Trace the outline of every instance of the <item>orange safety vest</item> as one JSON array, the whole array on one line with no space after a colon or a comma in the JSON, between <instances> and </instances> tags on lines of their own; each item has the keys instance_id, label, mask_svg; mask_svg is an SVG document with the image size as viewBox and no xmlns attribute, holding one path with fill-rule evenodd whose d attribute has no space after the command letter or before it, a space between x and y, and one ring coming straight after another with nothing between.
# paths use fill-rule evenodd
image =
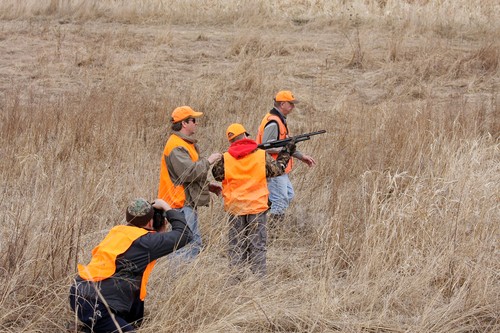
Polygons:
<instances>
[{"instance_id":1,"label":"orange safety vest","mask_svg":"<svg viewBox=\"0 0 500 333\"><path fill-rule=\"evenodd\" d=\"M264 129L267 124L272 121L276 121L279 127L279 140L285 139L285 138L289 137L288 129L278 116L268 113L263 119L259 126L257 135L256 140L257 144L261 144L263 139ZM289 173L293 167L293 158L290 158L288 163L285 169L285 173ZM271 153L270 155L276 160L279 153Z\"/></svg>"},{"instance_id":2,"label":"orange safety vest","mask_svg":"<svg viewBox=\"0 0 500 333\"><path fill-rule=\"evenodd\" d=\"M268 193L266 175L266 151L259 149L254 152L244 157L237 159L227 152L224 155L224 165L225 175L222 184L222 194L224 198L224 207L226 211L234 215L239 215L258 214L268 209Z\"/></svg>"},{"instance_id":3,"label":"orange safety vest","mask_svg":"<svg viewBox=\"0 0 500 333\"><path fill-rule=\"evenodd\" d=\"M78 269L79 275L83 280L98 282L110 277L116 272L116 258L121 254L125 253L135 240L149 232L148 230L133 226L120 225L113 227L101 243L92 250L92 258L89 264L86 266L78 264ZM156 262L156 259L147 265L142 277L140 293L140 299L144 301L146 294L146 288L149 276Z\"/></svg>"},{"instance_id":4,"label":"orange safety vest","mask_svg":"<svg viewBox=\"0 0 500 333\"><path fill-rule=\"evenodd\" d=\"M169 156L172 150L178 147L184 147L188 152L193 162L198 161L199 157L195 145L184 140L176 134L172 134L167 141L163 152L160 170L160 180L158 193L158 197L164 200L173 208L183 208L186 198L183 184L176 186L172 181L169 174L165 159L165 156Z\"/></svg>"}]
</instances>

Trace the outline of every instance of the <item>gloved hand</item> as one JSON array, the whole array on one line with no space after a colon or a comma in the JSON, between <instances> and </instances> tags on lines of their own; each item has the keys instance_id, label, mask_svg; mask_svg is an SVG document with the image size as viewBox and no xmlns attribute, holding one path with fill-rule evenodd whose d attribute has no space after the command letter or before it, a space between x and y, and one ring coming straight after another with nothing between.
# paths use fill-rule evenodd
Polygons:
<instances>
[{"instance_id":1,"label":"gloved hand","mask_svg":"<svg viewBox=\"0 0 500 333\"><path fill-rule=\"evenodd\" d=\"M289 142L283 149L284 152L288 152L290 155L291 156L295 153L296 149L296 145L294 141L293 140Z\"/></svg>"},{"instance_id":2,"label":"gloved hand","mask_svg":"<svg viewBox=\"0 0 500 333\"><path fill-rule=\"evenodd\" d=\"M222 188L219 184L215 183L210 183L209 186L209 191L217 195L218 196L220 196L222 192Z\"/></svg>"}]
</instances>

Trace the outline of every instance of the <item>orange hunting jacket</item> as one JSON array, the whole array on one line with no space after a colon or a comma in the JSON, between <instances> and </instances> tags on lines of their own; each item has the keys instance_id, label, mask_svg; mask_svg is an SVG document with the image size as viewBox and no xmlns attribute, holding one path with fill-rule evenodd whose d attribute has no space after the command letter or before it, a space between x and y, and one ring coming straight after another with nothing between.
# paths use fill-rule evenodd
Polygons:
<instances>
[{"instance_id":1,"label":"orange hunting jacket","mask_svg":"<svg viewBox=\"0 0 500 333\"><path fill-rule=\"evenodd\" d=\"M180 147L186 148L193 162L198 161L199 157L198 152L195 145L184 140L176 134L172 134L167 141L163 152L160 170L160 180L158 193L158 197L164 200L173 208L181 208L185 206L186 196L184 185L175 185L169 174L167 165L165 160L165 156L169 156L173 149Z\"/></svg>"},{"instance_id":2,"label":"orange hunting jacket","mask_svg":"<svg viewBox=\"0 0 500 333\"><path fill-rule=\"evenodd\" d=\"M279 136L278 140L284 139L288 137L288 129L278 116L274 115L268 112L263 119L258 129L256 140L257 144L263 143L262 141L265 127L269 122L274 121L278 124L279 128ZM289 173L293 167L293 158L290 158L286 168L285 169L285 173ZM271 156L276 160L279 153L270 153Z\"/></svg>"},{"instance_id":3,"label":"orange hunting jacket","mask_svg":"<svg viewBox=\"0 0 500 333\"><path fill-rule=\"evenodd\" d=\"M237 159L228 152L224 153L224 179L222 182L222 194L224 198L224 206L226 211L234 215L241 215L258 214L268 209L268 193L266 175L266 151L259 149L243 157Z\"/></svg>"},{"instance_id":4,"label":"orange hunting jacket","mask_svg":"<svg viewBox=\"0 0 500 333\"><path fill-rule=\"evenodd\" d=\"M135 240L149 232L148 230L134 226L120 225L112 228L108 234L100 244L93 249L91 262L86 266L78 264L78 272L80 277L85 280L94 282L101 281L110 277L116 272L116 260L119 255L127 251ZM142 276L140 294L140 299L144 300L146 296L146 288L149 276L156 262L156 259L148 264Z\"/></svg>"}]
</instances>

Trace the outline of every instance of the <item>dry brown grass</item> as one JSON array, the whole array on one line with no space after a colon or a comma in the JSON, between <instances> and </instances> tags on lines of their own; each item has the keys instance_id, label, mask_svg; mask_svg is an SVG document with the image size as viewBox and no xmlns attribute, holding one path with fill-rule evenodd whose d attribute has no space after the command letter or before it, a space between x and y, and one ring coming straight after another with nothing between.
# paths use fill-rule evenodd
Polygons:
<instances>
[{"instance_id":1,"label":"dry brown grass","mask_svg":"<svg viewBox=\"0 0 500 333\"><path fill-rule=\"evenodd\" d=\"M187 104L206 113L198 134L204 155L225 149L224 130L232 122L243 122L253 135L276 90L290 88L303 101L289 118L294 134L325 128L329 133L300 144L300 149L313 155L319 163L313 170L299 164L292 176L297 194L287 221L268 246L269 276L265 283L250 276L239 285L231 285L224 250L226 227L221 202L214 198L211 206L200 211L206 249L195 262L175 270L163 259L151 277L147 319L142 332L500 332L500 145L499 72L500 8L496 1L258 1L251 5L233 1L27 1L1 0L0 9L0 171L2 187L0 194L0 332L66 332L65 325L74 321L67 302L68 285L78 262L87 262L90 251L112 225L123 221L123 208L131 197L155 197L160 156L168 131L169 112L178 105Z\"/></svg>"}]
</instances>

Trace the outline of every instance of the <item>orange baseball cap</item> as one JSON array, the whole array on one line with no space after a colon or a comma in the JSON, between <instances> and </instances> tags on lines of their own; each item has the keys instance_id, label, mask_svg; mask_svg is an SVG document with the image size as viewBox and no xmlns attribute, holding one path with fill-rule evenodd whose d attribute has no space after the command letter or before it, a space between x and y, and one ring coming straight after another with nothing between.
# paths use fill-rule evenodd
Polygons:
<instances>
[{"instance_id":1,"label":"orange baseball cap","mask_svg":"<svg viewBox=\"0 0 500 333\"><path fill-rule=\"evenodd\" d=\"M300 102L296 99L291 91L279 91L276 96L275 99L276 102L288 102L293 103L295 104Z\"/></svg>"},{"instance_id":2,"label":"orange baseball cap","mask_svg":"<svg viewBox=\"0 0 500 333\"><path fill-rule=\"evenodd\" d=\"M229 141L238 136L244 133L248 136L249 136L249 134L241 124L235 123L229 126L226 131L226 134Z\"/></svg>"},{"instance_id":3,"label":"orange baseball cap","mask_svg":"<svg viewBox=\"0 0 500 333\"><path fill-rule=\"evenodd\" d=\"M172 123L176 123L186 119L189 118L195 118L200 117L204 114L202 112L198 112L194 111L191 107L187 106L182 106L174 109L172 113L172 117L171 119Z\"/></svg>"}]
</instances>

